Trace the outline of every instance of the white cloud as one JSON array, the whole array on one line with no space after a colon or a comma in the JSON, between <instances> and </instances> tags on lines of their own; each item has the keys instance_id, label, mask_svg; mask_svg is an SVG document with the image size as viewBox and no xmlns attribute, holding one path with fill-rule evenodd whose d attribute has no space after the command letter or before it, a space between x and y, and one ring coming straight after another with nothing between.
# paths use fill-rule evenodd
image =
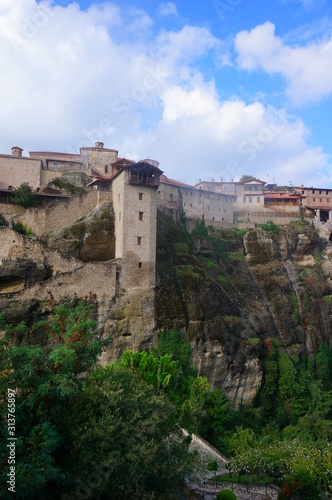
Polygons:
<instances>
[{"instance_id":1,"label":"white cloud","mask_svg":"<svg viewBox=\"0 0 332 500\"><path fill-rule=\"evenodd\" d=\"M281 74L287 81L287 93L292 102L298 105L312 101L317 101L332 93L332 39L322 39L318 41L312 41L303 46L292 47L284 43L281 38L275 35L275 27L270 21L256 27L249 32L245 31L239 33L235 40L235 47L238 53L238 64L241 69L252 71L261 68L269 74Z\"/></svg>"},{"instance_id":2,"label":"white cloud","mask_svg":"<svg viewBox=\"0 0 332 500\"><path fill-rule=\"evenodd\" d=\"M223 49L221 43L207 28L188 26L154 35L150 16L138 9L126 11L108 2L95 5L83 12L76 3L52 7L46 2L37 4L35 0L2 0L0 22L0 90L1 96L0 121L4 124L0 138L0 153L10 153L10 147L16 144L24 148L26 154L31 150L77 151L80 146L89 146L99 139L108 147L119 149L120 155L137 159L153 157L161 162L161 167L168 176L193 183L199 178L233 178L249 172L266 179L267 174L277 177L280 182L317 183L323 179L328 160L319 148L312 148L307 145L308 131L302 122L256 102L248 104L237 98L225 102L220 99L213 80L207 81L198 64L212 55L219 61ZM283 49L270 31L270 53ZM255 68L255 57L248 55L243 61L252 60Z\"/></svg>"},{"instance_id":3,"label":"white cloud","mask_svg":"<svg viewBox=\"0 0 332 500\"><path fill-rule=\"evenodd\" d=\"M157 10L158 15L163 16L177 16L178 14L176 5L172 2L162 2L159 6Z\"/></svg>"}]
</instances>

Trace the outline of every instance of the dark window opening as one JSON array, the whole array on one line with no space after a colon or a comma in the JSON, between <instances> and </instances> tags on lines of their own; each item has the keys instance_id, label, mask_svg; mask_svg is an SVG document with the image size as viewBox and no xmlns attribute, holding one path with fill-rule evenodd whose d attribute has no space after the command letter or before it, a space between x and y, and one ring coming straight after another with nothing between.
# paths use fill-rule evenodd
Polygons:
<instances>
[{"instance_id":1,"label":"dark window opening","mask_svg":"<svg viewBox=\"0 0 332 500\"><path fill-rule=\"evenodd\" d=\"M138 267L140 270L143 266L142 267L142 262L140 262L138 263Z\"/></svg>"},{"instance_id":2,"label":"dark window opening","mask_svg":"<svg viewBox=\"0 0 332 500\"><path fill-rule=\"evenodd\" d=\"M142 221L143 221L143 212L139 212L139 220Z\"/></svg>"},{"instance_id":3,"label":"dark window opening","mask_svg":"<svg viewBox=\"0 0 332 500\"><path fill-rule=\"evenodd\" d=\"M143 193L139 193L139 200L143 200Z\"/></svg>"},{"instance_id":4,"label":"dark window opening","mask_svg":"<svg viewBox=\"0 0 332 500\"><path fill-rule=\"evenodd\" d=\"M141 245L142 243L142 237L137 237L137 245Z\"/></svg>"}]
</instances>

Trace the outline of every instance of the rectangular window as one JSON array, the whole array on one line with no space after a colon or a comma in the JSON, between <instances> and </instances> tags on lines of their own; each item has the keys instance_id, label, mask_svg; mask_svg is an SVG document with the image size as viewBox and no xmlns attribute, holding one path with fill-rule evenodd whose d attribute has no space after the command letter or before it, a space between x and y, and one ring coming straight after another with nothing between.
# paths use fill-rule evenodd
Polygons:
<instances>
[{"instance_id":1,"label":"rectangular window","mask_svg":"<svg viewBox=\"0 0 332 500\"><path fill-rule=\"evenodd\" d=\"M322 194L322 192L323 191L319 190L319 194Z\"/></svg>"},{"instance_id":2,"label":"rectangular window","mask_svg":"<svg viewBox=\"0 0 332 500\"><path fill-rule=\"evenodd\" d=\"M230 185L230 191L233 191L233 185Z\"/></svg>"},{"instance_id":3,"label":"rectangular window","mask_svg":"<svg viewBox=\"0 0 332 500\"><path fill-rule=\"evenodd\" d=\"M312 194L315 194L315 190L312 190Z\"/></svg>"},{"instance_id":4,"label":"rectangular window","mask_svg":"<svg viewBox=\"0 0 332 500\"><path fill-rule=\"evenodd\" d=\"M313 201L315 202L316 201L314 196Z\"/></svg>"},{"instance_id":5,"label":"rectangular window","mask_svg":"<svg viewBox=\"0 0 332 500\"><path fill-rule=\"evenodd\" d=\"M224 189L225 192L228 191L228 186L226 185L225 184Z\"/></svg>"},{"instance_id":6,"label":"rectangular window","mask_svg":"<svg viewBox=\"0 0 332 500\"><path fill-rule=\"evenodd\" d=\"M241 193L241 186L238 186L237 191L239 193Z\"/></svg>"},{"instance_id":7,"label":"rectangular window","mask_svg":"<svg viewBox=\"0 0 332 500\"><path fill-rule=\"evenodd\" d=\"M119 212L119 222L121 219L121 212Z\"/></svg>"},{"instance_id":8,"label":"rectangular window","mask_svg":"<svg viewBox=\"0 0 332 500\"><path fill-rule=\"evenodd\" d=\"M190 204L191 209L192 208L192 204Z\"/></svg>"},{"instance_id":9,"label":"rectangular window","mask_svg":"<svg viewBox=\"0 0 332 500\"><path fill-rule=\"evenodd\" d=\"M243 203L246 203L246 197L243 198Z\"/></svg>"},{"instance_id":10,"label":"rectangular window","mask_svg":"<svg viewBox=\"0 0 332 500\"><path fill-rule=\"evenodd\" d=\"M143 221L143 212L139 212L139 220L142 221Z\"/></svg>"},{"instance_id":11,"label":"rectangular window","mask_svg":"<svg viewBox=\"0 0 332 500\"><path fill-rule=\"evenodd\" d=\"M142 237L137 237L137 245L141 245L142 243Z\"/></svg>"},{"instance_id":12,"label":"rectangular window","mask_svg":"<svg viewBox=\"0 0 332 500\"><path fill-rule=\"evenodd\" d=\"M212 220L214 221L215 219L213 216Z\"/></svg>"},{"instance_id":13,"label":"rectangular window","mask_svg":"<svg viewBox=\"0 0 332 500\"><path fill-rule=\"evenodd\" d=\"M70 164L70 169L73 170L74 170L74 164Z\"/></svg>"},{"instance_id":14,"label":"rectangular window","mask_svg":"<svg viewBox=\"0 0 332 500\"><path fill-rule=\"evenodd\" d=\"M170 201L173 201L173 194L170 194Z\"/></svg>"},{"instance_id":15,"label":"rectangular window","mask_svg":"<svg viewBox=\"0 0 332 500\"><path fill-rule=\"evenodd\" d=\"M257 197L257 203L260 203L260 197Z\"/></svg>"},{"instance_id":16,"label":"rectangular window","mask_svg":"<svg viewBox=\"0 0 332 500\"><path fill-rule=\"evenodd\" d=\"M320 198L320 203L322 203L322 198Z\"/></svg>"},{"instance_id":17,"label":"rectangular window","mask_svg":"<svg viewBox=\"0 0 332 500\"><path fill-rule=\"evenodd\" d=\"M58 163L56 162L53 163L53 168L56 169L58 169Z\"/></svg>"},{"instance_id":18,"label":"rectangular window","mask_svg":"<svg viewBox=\"0 0 332 500\"><path fill-rule=\"evenodd\" d=\"M327 189L326 194L327 196L329 193Z\"/></svg>"},{"instance_id":19,"label":"rectangular window","mask_svg":"<svg viewBox=\"0 0 332 500\"><path fill-rule=\"evenodd\" d=\"M207 191L210 191L210 186L207 186Z\"/></svg>"},{"instance_id":20,"label":"rectangular window","mask_svg":"<svg viewBox=\"0 0 332 500\"><path fill-rule=\"evenodd\" d=\"M184 202L184 206L186 206L186 202Z\"/></svg>"},{"instance_id":21,"label":"rectangular window","mask_svg":"<svg viewBox=\"0 0 332 500\"><path fill-rule=\"evenodd\" d=\"M138 263L138 267L140 270L143 266L142 267L142 262L140 262Z\"/></svg>"},{"instance_id":22,"label":"rectangular window","mask_svg":"<svg viewBox=\"0 0 332 500\"><path fill-rule=\"evenodd\" d=\"M249 197L249 203L252 203L252 197Z\"/></svg>"},{"instance_id":23,"label":"rectangular window","mask_svg":"<svg viewBox=\"0 0 332 500\"><path fill-rule=\"evenodd\" d=\"M143 200L143 193L139 193L139 200Z\"/></svg>"},{"instance_id":24,"label":"rectangular window","mask_svg":"<svg viewBox=\"0 0 332 500\"><path fill-rule=\"evenodd\" d=\"M202 216L202 220L204 220L204 213Z\"/></svg>"}]
</instances>

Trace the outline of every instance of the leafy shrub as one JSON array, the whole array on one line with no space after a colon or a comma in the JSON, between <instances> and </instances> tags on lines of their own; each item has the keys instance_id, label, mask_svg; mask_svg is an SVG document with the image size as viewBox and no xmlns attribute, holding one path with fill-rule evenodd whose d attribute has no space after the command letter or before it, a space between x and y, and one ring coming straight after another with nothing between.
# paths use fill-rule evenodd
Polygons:
<instances>
[{"instance_id":1,"label":"leafy shrub","mask_svg":"<svg viewBox=\"0 0 332 500\"><path fill-rule=\"evenodd\" d=\"M217 495L217 500L236 500L237 498L233 491L229 489L227 489L220 491Z\"/></svg>"},{"instance_id":2,"label":"leafy shrub","mask_svg":"<svg viewBox=\"0 0 332 500\"><path fill-rule=\"evenodd\" d=\"M268 223L263 224L260 226L263 231L271 232L274 234L278 235L280 232L281 228L273 222L271 221L266 222Z\"/></svg>"},{"instance_id":3,"label":"leafy shrub","mask_svg":"<svg viewBox=\"0 0 332 500\"><path fill-rule=\"evenodd\" d=\"M18 223L13 223L13 229L19 233L25 236L34 236L34 233L29 228L27 231L26 225L22 225L24 224L20 221L16 222Z\"/></svg>"},{"instance_id":4,"label":"leafy shrub","mask_svg":"<svg viewBox=\"0 0 332 500\"><path fill-rule=\"evenodd\" d=\"M16 205L22 206L24 208L30 207L34 205L34 199L35 201L34 195L32 189L29 185L28 183L22 183L19 187L14 189L11 193L11 201Z\"/></svg>"}]
</instances>

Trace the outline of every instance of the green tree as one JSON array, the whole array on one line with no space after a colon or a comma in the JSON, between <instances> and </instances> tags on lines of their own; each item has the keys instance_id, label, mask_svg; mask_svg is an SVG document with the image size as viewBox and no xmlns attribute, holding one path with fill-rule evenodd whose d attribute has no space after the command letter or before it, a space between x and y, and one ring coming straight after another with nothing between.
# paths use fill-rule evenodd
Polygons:
<instances>
[{"instance_id":1,"label":"green tree","mask_svg":"<svg viewBox=\"0 0 332 500\"><path fill-rule=\"evenodd\" d=\"M80 393L85 379L91 371L103 349L110 342L97 338L96 323L90 318L91 308L82 302L72 309L66 303L55 309L54 315L50 322L43 321L35 324L31 331L23 322L14 327L5 325L3 314L1 318L1 327L3 334L0 340L0 382L1 420L3 435L7 434L6 430L8 393L15 390L15 425L17 434L16 449L17 498L54 498L49 492L53 489L56 494L58 488L66 483L68 476L59 466L55 457L63 443L63 430L62 425L63 415L75 394ZM7 465L8 451L4 440L0 445L0 461ZM8 465L0 471L0 488L6 485ZM35 333L44 336L43 345L34 343L32 339Z\"/></svg>"},{"instance_id":2,"label":"green tree","mask_svg":"<svg viewBox=\"0 0 332 500\"><path fill-rule=\"evenodd\" d=\"M32 189L29 185L28 183L22 183L19 187L14 189L11 193L11 199L14 204L21 206L25 208L30 207L34 205L35 198Z\"/></svg>"},{"instance_id":3,"label":"green tree","mask_svg":"<svg viewBox=\"0 0 332 500\"><path fill-rule=\"evenodd\" d=\"M156 394L154 387L146 383L138 374L118 365L114 365L111 369L99 369L86 383L83 393L74 398L70 410L67 414L66 428L68 432L66 439L67 446L63 455L66 461L65 469L70 471L74 482L70 493L74 494L81 481L85 484L87 498L180 498L184 485L184 481L191 470L193 457L188 453L188 443L176 426L177 421L175 408L164 394ZM97 474L103 471L103 480L93 482L88 479L91 474L91 463L98 464Z\"/></svg>"}]
</instances>

